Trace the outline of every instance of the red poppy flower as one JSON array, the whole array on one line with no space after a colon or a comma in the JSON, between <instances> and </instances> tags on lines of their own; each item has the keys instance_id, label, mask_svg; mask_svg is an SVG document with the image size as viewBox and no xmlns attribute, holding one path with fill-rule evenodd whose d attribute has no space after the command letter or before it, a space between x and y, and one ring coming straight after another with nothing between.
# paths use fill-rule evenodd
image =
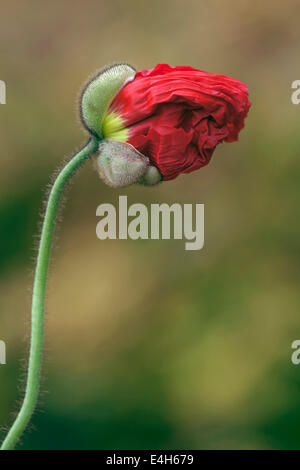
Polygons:
<instances>
[{"instance_id":1,"label":"red poppy flower","mask_svg":"<svg viewBox=\"0 0 300 470\"><path fill-rule=\"evenodd\" d=\"M172 67L166 64L159 64L154 69L138 72L133 79L122 88L112 102L103 121L102 130L104 138L126 142L130 144L143 155L149 158L151 164L158 168L164 180L172 180L181 173L188 173L208 164L217 145L223 141L232 142L237 140L239 132L244 126L244 122L251 104L248 98L248 90L246 85L240 81L228 76L208 73L184 66Z\"/></svg>"}]
</instances>

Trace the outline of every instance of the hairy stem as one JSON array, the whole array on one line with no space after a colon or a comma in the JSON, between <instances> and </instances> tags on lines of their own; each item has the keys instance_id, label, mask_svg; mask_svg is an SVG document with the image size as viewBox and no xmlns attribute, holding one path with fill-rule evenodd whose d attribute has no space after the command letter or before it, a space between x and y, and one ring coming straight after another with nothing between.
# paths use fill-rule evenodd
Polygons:
<instances>
[{"instance_id":1,"label":"hairy stem","mask_svg":"<svg viewBox=\"0 0 300 470\"><path fill-rule=\"evenodd\" d=\"M37 402L39 391L44 339L44 308L46 288L50 254L58 209L62 193L66 184L81 164L97 150L99 141L97 138L93 137L82 150L69 161L60 172L53 185L50 193L44 218L40 242L33 288L31 319L31 338L27 380L24 401L18 414L1 447L1 450L12 450L15 446L29 422Z\"/></svg>"}]
</instances>

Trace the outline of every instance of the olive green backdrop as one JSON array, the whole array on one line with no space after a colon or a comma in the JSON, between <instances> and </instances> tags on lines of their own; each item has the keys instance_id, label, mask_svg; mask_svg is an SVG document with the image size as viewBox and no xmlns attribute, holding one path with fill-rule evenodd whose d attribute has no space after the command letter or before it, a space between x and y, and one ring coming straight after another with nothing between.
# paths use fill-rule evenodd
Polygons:
<instances>
[{"instance_id":1,"label":"olive green backdrop","mask_svg":"<svg viewBox=\"0 0 300 470\"><path fill-rule=\"evenodd\" d=\"M79 123L76 100L85 80L100 67L112 61L126 60L140 69L153 67L159 62L196 67L211 72L229 74L247 83L253 105L238 143L219 145L209 166L155 188L133 187L116 191L104 185L88 162L78 175L69 191L53 257L47 301L46 350L41 398L29 432L24 435L20 449L183 449L300 449L300 366L291 364L291 341L300 338L300 224L299 220L300 174L300 108L291 102L291 82L300 78L299 59L299 1L278 2L171 0L51 1L0 1L0 79L7 83L7 105L0 105L0 339L7 343L7 365L0 365L0 424L9 425L23 392L29 330L30 294L44 190L52 174L63 160L88 139ZM128 195L128 202L205 203L205 248L199 252L184 251L184 241L101 241L96 238L96 207L103 202L117 202L119 194Z\"/></svg>"}]
</instances>

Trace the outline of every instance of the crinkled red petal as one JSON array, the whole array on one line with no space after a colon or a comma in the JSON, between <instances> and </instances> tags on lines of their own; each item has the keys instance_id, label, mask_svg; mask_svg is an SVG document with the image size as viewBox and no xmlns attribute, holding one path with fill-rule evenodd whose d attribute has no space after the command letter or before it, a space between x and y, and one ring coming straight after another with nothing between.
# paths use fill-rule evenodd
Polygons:
<instances>
[{"instance_id":1,"label":"crinkled red petal","mask_svg":"<svg viewBox=\"0 0 300 470\"><path fill-rule=\"evenodd\" d=\"M149 157L151 162L159 168L164 180L169 180L174 178L179 174L193 171L207 164L210 159L217 144L223 141L231 142L237 140L239 132L244 126L244 122L251 104L248 98L248 90L246 85L238 80L224 75L211 74L188 67L172 67L166 64L159 64L154 69L138 72L134 80L126 85L113 101L111 108L121 114L130 133L129 142L137 148L140 152Z\"/></svg>"}]
</instances>

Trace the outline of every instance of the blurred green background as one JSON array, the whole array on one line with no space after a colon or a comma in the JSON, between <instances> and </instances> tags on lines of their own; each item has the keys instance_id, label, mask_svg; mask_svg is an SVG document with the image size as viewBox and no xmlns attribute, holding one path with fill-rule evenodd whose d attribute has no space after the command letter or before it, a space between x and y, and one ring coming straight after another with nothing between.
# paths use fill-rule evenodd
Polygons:
<instances>
[{"instance_id":1,"label":"blurred green background","mask_svg":"<svg viewBox=\"0 0 300 470\"><path fill-rule=\"evenodd\" d=\"M252 107L238 143L219 145L209 166L154 188L134 187L115 191L101 183L90 162L79 172L70 188L51 268L47 301L46 348L41 399L31 424L18 449L300 449L300 366L291 365L291 342L300 337L299 303L300 253L299 199L300 195L300 108L291 102L291 82L299 78L299 27L300 3L296 0L276 2L173 0L140 0L23 2L0 1L0 78L7 83L7 105L0 105L0 228L0 338L7 343L7 365L0 366L0 424L8 425L23 393L30 321L30 295L44 190L55 168L87 139L79 123L77 99L84 81L100 67L112 61L125 60L143 70L162 62L191 66L212 72L231 75L248 83ZM205 248L200 251L184 251L184 241L101 241L96 238L96 207L103 202L117 203L119 194L128 195L128 202L205 203Z\"/></svg>"}]
</instances>

